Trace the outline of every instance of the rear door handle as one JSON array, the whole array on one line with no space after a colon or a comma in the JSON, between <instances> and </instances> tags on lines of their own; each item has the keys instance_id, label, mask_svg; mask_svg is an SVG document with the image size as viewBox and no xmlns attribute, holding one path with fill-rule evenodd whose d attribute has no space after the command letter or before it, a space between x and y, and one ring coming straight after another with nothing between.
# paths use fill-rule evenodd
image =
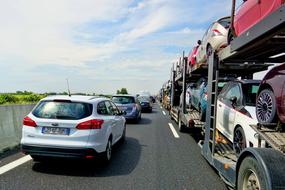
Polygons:
<instances>
[{"instance_id":1,"label":"rear door handle","mask_svg":"<svg viewBox=\"0 0 285 190\"><path fill-rule=\"evenodd\" d=\"M222 107L222 105L220 104L217 105L220 107Z\"/></svg>"}]
</instances>

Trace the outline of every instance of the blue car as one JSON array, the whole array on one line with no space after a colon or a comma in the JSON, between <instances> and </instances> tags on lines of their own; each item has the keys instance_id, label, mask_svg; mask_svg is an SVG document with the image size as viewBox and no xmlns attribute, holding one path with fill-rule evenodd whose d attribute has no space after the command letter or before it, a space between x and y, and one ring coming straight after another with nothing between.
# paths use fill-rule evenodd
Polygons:
<instances>
[{"instance_id":1,"label":"blue car","mask_svg":"<svg viewBox=\"0 0 285 190\"><path fill-rule=\"evenodd\" d=\"M205 121L206 116L207 102L208 95L207 92L207 83L205 82L204 86L201 90L200 108L200 119L201 121ZM219 82L218 85L218 93L220 92L226 83L227 82Z\"/></svg>"},{"instance_id":2,"label":"blue car","mask_svg":"<svg viewBox=\"0 0 285 190\"><path fill-rule=\"evenodd\" d=\"M192 83L190 87L190 96L191 106L195 108L200 114L200 120L204 122L206 118L207 100L208 95L207 92L207 79L205 78L200 78L196 83ZM223 81L218 83L218 92L222 89L226 82ZM227 81L230 79L225 79L223 80Z\"/></svg>"},{"instance_id":3,"label":"blue car","mask_svg":"<svg viewBox=\"0 0 285 190\"><path fill-rule=\"evenodd\" d=\"M120 110L125 112L125 113L124 117L128 120L132 120L138 122L141 118L141 106L136 96L128 95L114 95L112 98L112 100Z\"/></svg>"},{"instance_id":4,"label":"blue car","mask_svg":"<svg viewBox=\"0 0 285 190\"><path fill-rule=\"evenodd\" d=\"M206 90L205 90L207 83L205 78L200 78L196 83L192 83L190 87L190 97L191 107L193 107L198 111L201 113L201 103L202 95L205 94L203 93L208 91Z\"/></svg>"}]
</instances>

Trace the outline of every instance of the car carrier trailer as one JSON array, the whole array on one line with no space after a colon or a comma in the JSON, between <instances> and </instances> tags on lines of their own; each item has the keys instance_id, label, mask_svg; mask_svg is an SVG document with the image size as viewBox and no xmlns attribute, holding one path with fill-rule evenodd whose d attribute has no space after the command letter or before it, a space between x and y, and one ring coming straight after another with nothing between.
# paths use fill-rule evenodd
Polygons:
<instances>
[{"instance_id":1,"label":"car carrier trailer","mask_svg":"<svg viewBox=\"0 0 285 190\"><path fill-rule=\"evenodd\" d=\"M218 172L222 178L230 187L240 190L248 189L275 190L285 189L285 132L284 125L277 127L277 124L259 124L255 126L251 126L256 132L256 137L260 140L266 140L266 147L245 148L237 157L230 145L217 140L217 135L219 132L216 128L217 85L220 78L228 74L235 74L245 78L251 78L254 73L265 69L267 63L285 63L285 6L283 6L254 26L246 32L232 41L230 45L218 53L214 52L208 57L208 102L206 114L205 131L204 139L199 142L202 154L205 158Z\"/></svg>"},{"instance_id":2,"label":"car carrier trailer","mask_svg":"<svg viewBox=\"0 0 285 190\"><path fill-rule=\"evenodd\" d=\"M200 64L188 69L187 57L185 57L183 52L182 58L179 59L179 70L175 69L174 70L175 66L172 67L172 72L171 76L172 88L171 100L170 117L178 123L179 129L181 131L185 131L186 128L192 128L197 127L202 128L205 123L200 121L200 115L198 111L190 107L190 108L186 106L186 86L188 83L195 82L203 76L207 76L207 64Z\"/></svg>"}]
</instances>

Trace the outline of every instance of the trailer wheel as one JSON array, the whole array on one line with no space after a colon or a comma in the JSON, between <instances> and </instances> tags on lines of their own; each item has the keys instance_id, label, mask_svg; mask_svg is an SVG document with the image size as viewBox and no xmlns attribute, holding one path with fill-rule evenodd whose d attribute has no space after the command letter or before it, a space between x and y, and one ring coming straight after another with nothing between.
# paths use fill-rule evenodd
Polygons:
<instances>
[{"instance_id":1,"label":"trailer wheel","mask_svg":"<svg viewBox=\"0 0 285 190\"><path fill-rule=\"evenodd\" d=\"M262 190L267 189L266 186L266 177L265 172L262 167L261 168L257 161L257 160L251 156L247 157L242 161L238 174L237 189L238 190Z\"/></svg>"},{"instance_id":2,"label":"trailer wheel","mask_svg":"<svg viewBox=\"0 0 285 190\"><path fill-rule=\"evenodd\" d=\"M257 118L260 123L271 123L275 121L276 119L276 102L274 94L270 89L265 89L261 91L258 96L256 106L256 112Z\"/></svg>"}]
</instances>

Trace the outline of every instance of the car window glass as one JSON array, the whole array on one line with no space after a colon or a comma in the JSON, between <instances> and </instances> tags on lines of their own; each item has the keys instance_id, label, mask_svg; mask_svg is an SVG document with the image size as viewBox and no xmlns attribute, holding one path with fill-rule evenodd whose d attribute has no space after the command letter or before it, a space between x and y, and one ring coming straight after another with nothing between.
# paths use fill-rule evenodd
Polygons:
<instances>
[{"instance_id":1,"label":"car window glass","mask_svg":"<svg viewBox=\"0 0 285 190\"><path fill-rule=\"evenodd\" d=\"M225 19L221 19L217 22L225 28L229 28L230 24L230 18L223 18Z\"/></svg>"},{"instance_id":2,"label":"car window glass","mask_svg":"<svg viewBox=\"0 0 285 190\"><path fill-rule=\"evenodd\" d=\"M241 98L241 94L240 89L238 85L233 85L226 94L225 97L226 100L230 100L231 98L235 96L236 98L237 96L237 105L240 105Z\"/></svg>"},{"instance_id":3,"label":"car window glass","mask_svg":"<svg viewBox=\"0 0 285 190\"><path fill-rule=\"evenodd\" d=\"M39 118L54 119L72 120L76 120L84 118L90 116L92 113L92 104L91 104L79 102L59 101L61 102L55 101L41 101L33 111L33 115Z\"/></svg>"},{"instance_id":4,"label":"car window glass","mask_svg":"<svg viewBox=\"0 0 285 190\"><path fill-rule=\"evenodd\" d=\"M243 86L243 90L245 105L251 106L255 106L256 104L256 100L257 92L259 88L259 83L255 84L244 84Z\"/></svg>"},{"instance_id":5,"label":"car window glass","mask_svg":"<svg viewBox=\"0 0 285 190\"><path fill-rule=\"evenodd\" d=\"M106 106L105 102L100 102L99 104L98 102L97 109L97 113L101 115L109 115L109 113Z\"/></svg>"},{"instance_id":6,"label":"car window glass","mask_svg":"<svg viewBox=\"0 0 285 190\"><path fill-rule=\"evenodd\" d=\"M238 9L239 11L241 7L244 6L245 1L241 0L237 0L235 8L235 12L238 12Z\"/></svg>"},{"instance_id":7,"label":"car window glass","mask_svg":"<svg viewBox=\"0 0 285 190\"><path fill-rule=\"evenodd\" d=\"M105 101L105 104L107 109L108 115L114 115L113 107L109 101Z\"/></svg>"},{"instance_id":8,"label":"car window glass","mask_svg":"<svg viewBox=\"0 0 285 190\"><path fill-rule=\"evenodd\" d=\"M120 111L118 109L116 105L112 102L110 102L112 106L113 110L112 110L115 115L118 115Z\"/></svg>"},{"instance_id":9,"label":"car window glass","mask_svg":"<svg viewBox=\"0 0 285 190\"><path fill-rule=\"evenodd\" d=\"M220 92L219 97L224 97L226 92L227 92L228 89L231 83L226 83L223 88L222 88Z\"/></svg>"},{"instance_id":10,"label":"car window glass","mask_svg":"<svg viewBox=\"0 0 285 190\"><path fill-rule=\"evenodd\" d=\"M135 103L135 99L134 97L126 96L114 96L113 95L112 100L114 103L123 104L130 104Z\"/></svg>"}]
</instances>

